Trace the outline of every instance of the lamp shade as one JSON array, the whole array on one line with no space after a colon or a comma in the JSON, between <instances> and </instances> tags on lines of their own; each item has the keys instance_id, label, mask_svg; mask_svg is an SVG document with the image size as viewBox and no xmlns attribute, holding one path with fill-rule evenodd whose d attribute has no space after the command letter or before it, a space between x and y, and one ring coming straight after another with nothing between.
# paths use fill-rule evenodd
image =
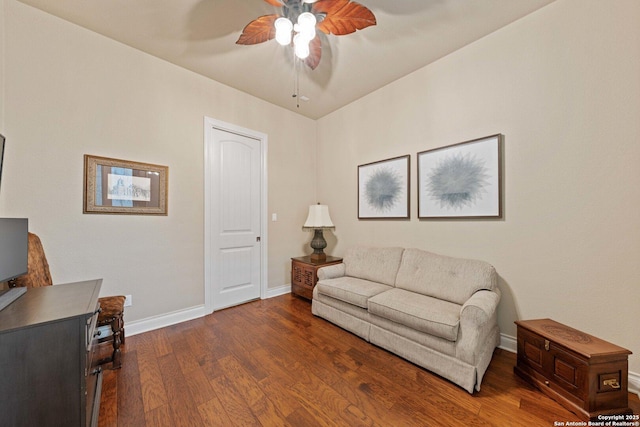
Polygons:
<instances>
[{"instance_id":1,"label":"lamp shade","mask_svg":"<svg viewBox=\"0 0 640 427\"><path fill-rule=\"evenodd\" d=\"M328 229L336 229L330 218L328 206L318 204L309 206L309 211L308 216L304 225L303 226L303 230Z\"/></svg>"}]
</instances>

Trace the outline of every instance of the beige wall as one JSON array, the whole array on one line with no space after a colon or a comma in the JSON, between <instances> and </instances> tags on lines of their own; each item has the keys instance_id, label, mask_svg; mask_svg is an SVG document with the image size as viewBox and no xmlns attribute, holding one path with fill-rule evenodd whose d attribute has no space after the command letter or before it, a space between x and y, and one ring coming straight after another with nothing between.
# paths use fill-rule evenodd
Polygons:
<instances>
[{"instance_id":1,"label":"beige wall","mask_svg":"<svg viewBox=\"0 0 640 427\"><path fill-rule=\"evenodd\" d=\"M91 32L13 0L0 0L4 7L4 67L1 72L6 85L2 100L4 113L2 130L8 139L0 202L0 216L29 217L31 229L42 237L55 283L104 277L102 294L132 294L133 306L127 309L128 322L149 317L204 304L203 215L204 115L268 134L268 210L278 214L278 222L269 222L269 287L279 287L289 283L290 256L300 254L309 236L300 230L309 204L315 202L315 160L315 122ZM82 215L83 160L84 153L159 164L169 166L169 217ZM298 135L313 135L309 140Z\"/></svg>"},{"instance_id":2,"label":"beige wall","mask_svg":"<svg viewBox=\"0 0 640 427\"><path fill-rule=\"evenodd\" d=\"M514 336L514 319L551 317L631 349L631 371L640 372L640 338L637 312L640 301L640 143L640 28L640 2L633 0L600 1L561 0L322 119L317 123L142 53L11 0L0 0L4 53L0 58L0 124L9 141L0 204L0 216L29 216L33 230L43 236L56 282L104 277L103 293L133 293L134 306L126 312L130 321L203 304L203 115L269 134L269 213L278 213L278 222L269 222L269 285L273 288L289 282L289 257L304 252L310 236L300 231L308 205L318 200L329 205L337 230L326 234L330 253L338 255L355 243L413 246L444 254L488 260L500 271L503 296L499 316L502 332ZM505 135L505 219L497 221L417 221L416 216L416 152L500 132ZM163 218L81 215L82 155L86 153L164 164L170 167L170 215ZM406 154L411 154L411 221L357 221L356 165ZM300 140L297 134L316 135L317 139Z\"/></svg>"},{"instance_id":3,"label":"beige wall","mask_svg":"<svg viewBox=\"0 0 640 427\"><path fill-rule=\"evenodd\" d=\"M3 132L4 126L4 93L5 81L4 62L5 30L4 32L5 25L4 0L0 0L0 133ZM0 195L1 198L1 192Z\"/></svg>"},{"instance_id":4,"label":"beige wall","mask_svg":"<svg viewBox=\"0 0 640 427\"><path fill-rule=\"evenodd\" d=\"M318 146L318 196L329 205L336 228L329 250L338 256L352 244L395 245L416 247L448 255L488 260L498 269L503 296L498 318L503 333L515 337L514 320L550 317L633 350L629 368L640 373L640 339L638 309L640 302L640 55L640 2L633 0L600 1L560 0L320 120ZM494 134L504 133L504 216L502 220L418 221L416 152ZM407 154L411 154L411 221L357 221L357 165Z\"/></svg>"}]
</instances>

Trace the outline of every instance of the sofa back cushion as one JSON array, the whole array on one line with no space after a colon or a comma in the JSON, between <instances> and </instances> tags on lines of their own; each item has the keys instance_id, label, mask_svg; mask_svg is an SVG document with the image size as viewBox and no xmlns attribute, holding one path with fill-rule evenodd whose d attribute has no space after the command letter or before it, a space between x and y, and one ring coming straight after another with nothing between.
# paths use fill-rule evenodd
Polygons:
<instances>
[{"instance_id":1,"label":"sofa back cushion","mask_svg":"<svg viewBox=\"0 0 640 427\"><path fill-rule=\"evenodd\" d=\"M386 285L393 286L395 282L404 249L397 247L376 248L374 247L356 246L348 249L343 257L343 261L345 265L345 275L381 283Z\"/></svg>"},{"instance_id":2,"label":"sofa back cushion","mask_svg":"<svg viewBox=\"0 0 640 427\"><path fill-rule=\"evenodd\" d=\"M417 249L405 249L395 284L397 288L404 289L459 304L463 304L467 300L478 290L495 290L497 286L497 274L493 266L482 261L462 259L444 256Z\"/></svg>"}]
</instances>

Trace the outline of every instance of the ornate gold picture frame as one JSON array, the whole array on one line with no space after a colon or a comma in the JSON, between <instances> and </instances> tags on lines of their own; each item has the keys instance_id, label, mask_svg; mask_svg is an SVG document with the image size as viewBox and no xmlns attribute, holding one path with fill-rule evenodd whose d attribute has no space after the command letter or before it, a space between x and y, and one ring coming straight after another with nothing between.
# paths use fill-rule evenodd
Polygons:
<instances>
[{"instance_id":1,"label":"ornate gold picture frame","mask_svg":"<svg viewBox=\"0 0 640 427\"><path fill-rule=\"evenodd\" d=\"M90 214L125 214L148 215L168 215L168 167L164 166L89 155L84 155L84 188L83 213Z\"/></svg>"}]
</instances>

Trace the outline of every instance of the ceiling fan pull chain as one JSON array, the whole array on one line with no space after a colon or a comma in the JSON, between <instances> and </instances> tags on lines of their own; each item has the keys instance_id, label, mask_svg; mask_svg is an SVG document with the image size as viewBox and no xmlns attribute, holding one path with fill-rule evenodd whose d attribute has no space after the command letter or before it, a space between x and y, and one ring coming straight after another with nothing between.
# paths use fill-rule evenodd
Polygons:
<instances>
[{"instance_id":1,"label":"ceiling fan pull chain","mask_svg":"<svg viewBox=\"0 0 640 427\"><path fill-rule=\"evenodd\" d=\"M292 96L297 99L296 100L296 107L299 108L299 63L300 61L294 56L293 60L294 64L294 93Z\"/></svg>"}]
</instances>

